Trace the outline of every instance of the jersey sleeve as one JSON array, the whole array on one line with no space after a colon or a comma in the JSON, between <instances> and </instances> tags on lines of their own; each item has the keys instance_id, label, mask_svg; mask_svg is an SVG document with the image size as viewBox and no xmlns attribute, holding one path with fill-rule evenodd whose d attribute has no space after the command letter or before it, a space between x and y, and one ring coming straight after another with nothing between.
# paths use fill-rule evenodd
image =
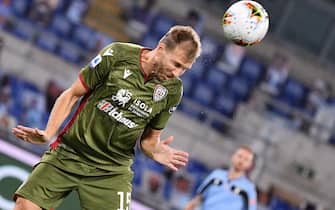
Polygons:
<instances>
[{"instance_id":1,"label":"jersey sleeve","mask_svg":"<svg viewBox=\"0 0 335 210\"><path fill-rule=\"evenodd\" d=\"M210 187L208 186L211 181L212 183L212 180L219 177L218 173L219 174L220 173L218 169L216 170L215 170L208 175L200 185L197 189L197 194L202 194L203 197L206 197L207 193L206 194L206 189L204 188L208 187L206 188Z\"/></svg>"},{"instance_id":2,"label":"jersey sleeve","mask_svg":"<svg viewBox=\"0 0 335 210\"><path fill-rule=\"evenodd\" d=\"M249 210L257 210L257 195L256 190L254 185L252 185L252 187L248 190L249 192L248 191L249 196L248 199L249 206Z\"/></svg>"},{"instance_id":3,"label":"jersey sleeve","mask_svg":"<svg viewBox=\"0 0 335 210\"><path fill-rule=\"evenodd\" d=\"M176 109L180 102L182 97L182 85L180 82L180 87L178 91L176 91L176 93L169 96L167 105L165 109L164 109L151 120L149 126L154 129L160 130L164 129L169 119Z\"/></svg>"},{"instance_id":4,"label":"jersey sleeve","mask_svg":"<svg viewBox=\"0 0 335 210\"><path fill-rule=\"evenodd\" d=\"M79 77L86 89L90 89L90 90L94 89L97 85L103 82L107 77L109 73L113 68L113 66L116 61L115 45L113 44L107 46L102 50L100 51L98 55L91 60L89 64L84 67L80 72Z\"/></svg>"}]
</instances>

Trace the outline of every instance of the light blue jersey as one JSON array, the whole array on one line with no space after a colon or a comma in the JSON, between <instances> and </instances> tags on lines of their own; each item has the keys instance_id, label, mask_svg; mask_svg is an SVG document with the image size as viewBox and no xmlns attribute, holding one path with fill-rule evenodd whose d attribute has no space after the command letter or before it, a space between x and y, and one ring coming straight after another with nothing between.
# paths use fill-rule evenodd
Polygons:
<instances>
[{"instance_id":1,"label":"light blue jersey","mask_svg":"<svg viewBox=\"0 0 335 210\"><path fill-rule=\"evenodd\" d=\"M202 210L256 210L257 206L257 197L255 187L254 185L247 177L243 176L239 178L231 180L228 180L228 171L220 169L217 169L212 172L203 182L198 189L198 193L202 193Z\"/></svg>"}]
</instances>

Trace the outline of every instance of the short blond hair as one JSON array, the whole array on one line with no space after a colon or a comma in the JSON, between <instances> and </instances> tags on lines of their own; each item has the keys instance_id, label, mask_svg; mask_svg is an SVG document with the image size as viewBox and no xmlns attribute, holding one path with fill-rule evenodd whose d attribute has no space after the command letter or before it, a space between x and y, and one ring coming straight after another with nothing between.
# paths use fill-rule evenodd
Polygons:
<instances>
[{"instance_id":1,"label":"short blond hair","mask_svg":"<svg viewBox=\"0 0 335 210\"><path fill-rule=\"evenodd\" d=\"M179 45L183 43L191 43L186 46L190 46L187 48L185 48L187 54L186 54L188 59L195 59L199 57L201 53L201 45L200 38L196 31L191 27L189 26L185 26L177 25L172 27L171 27L169 31L163 36L159 42L164 43L166 46L168 50L172 50L176 48Z\"/></svg>"}]
</instances>

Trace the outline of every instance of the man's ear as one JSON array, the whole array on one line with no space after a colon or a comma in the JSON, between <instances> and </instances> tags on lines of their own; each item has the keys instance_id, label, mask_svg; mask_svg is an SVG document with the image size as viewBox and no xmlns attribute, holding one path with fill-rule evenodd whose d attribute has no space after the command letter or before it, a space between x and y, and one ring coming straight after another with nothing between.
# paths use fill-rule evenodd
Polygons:
<instances>
[{"instance_id":1,"label":"man's ear","mask_svg":"<svg viewBox=\"0 0 335 210\"><path fill-rule=\"evenodd\" d=\"M158 50L165 50L166 46L165 43L161 42L159 42L157 46Z\"/></svg>"}]
</instances>

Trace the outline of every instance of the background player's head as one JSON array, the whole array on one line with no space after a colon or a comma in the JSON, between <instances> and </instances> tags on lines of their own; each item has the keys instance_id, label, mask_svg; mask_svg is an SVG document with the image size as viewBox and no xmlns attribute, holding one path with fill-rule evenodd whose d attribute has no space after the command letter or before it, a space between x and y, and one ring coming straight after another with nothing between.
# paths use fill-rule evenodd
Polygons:
<instances>
[{"instance_id":1,"label":"background player's head","mask_svg":"<svg viewBox=\"0 0 335 210\"><path fill-rule=\"evenodd\" d=\"M200 39L198 35L192 27L186 26L174 26L165 34L159 42L155 50L157 51L153 65L153 69L152 74L161 80L165 80L181 76L186 70L190 68L194 62L199 56L201 52L201 46Z\"/></svg>"},{"instance_id":2,"label":"background player's head","mask_svg":"<svg viewBox=\"0 0 335 210\"><path fill-rule=\"evenodd\" d=\"M255 156L254 153L250 147L246 146L240 146L234 153L231 158L231 167L236 171L243 172L247 172L253 166L254 156Z\"/></svg>"}]
</instances>

